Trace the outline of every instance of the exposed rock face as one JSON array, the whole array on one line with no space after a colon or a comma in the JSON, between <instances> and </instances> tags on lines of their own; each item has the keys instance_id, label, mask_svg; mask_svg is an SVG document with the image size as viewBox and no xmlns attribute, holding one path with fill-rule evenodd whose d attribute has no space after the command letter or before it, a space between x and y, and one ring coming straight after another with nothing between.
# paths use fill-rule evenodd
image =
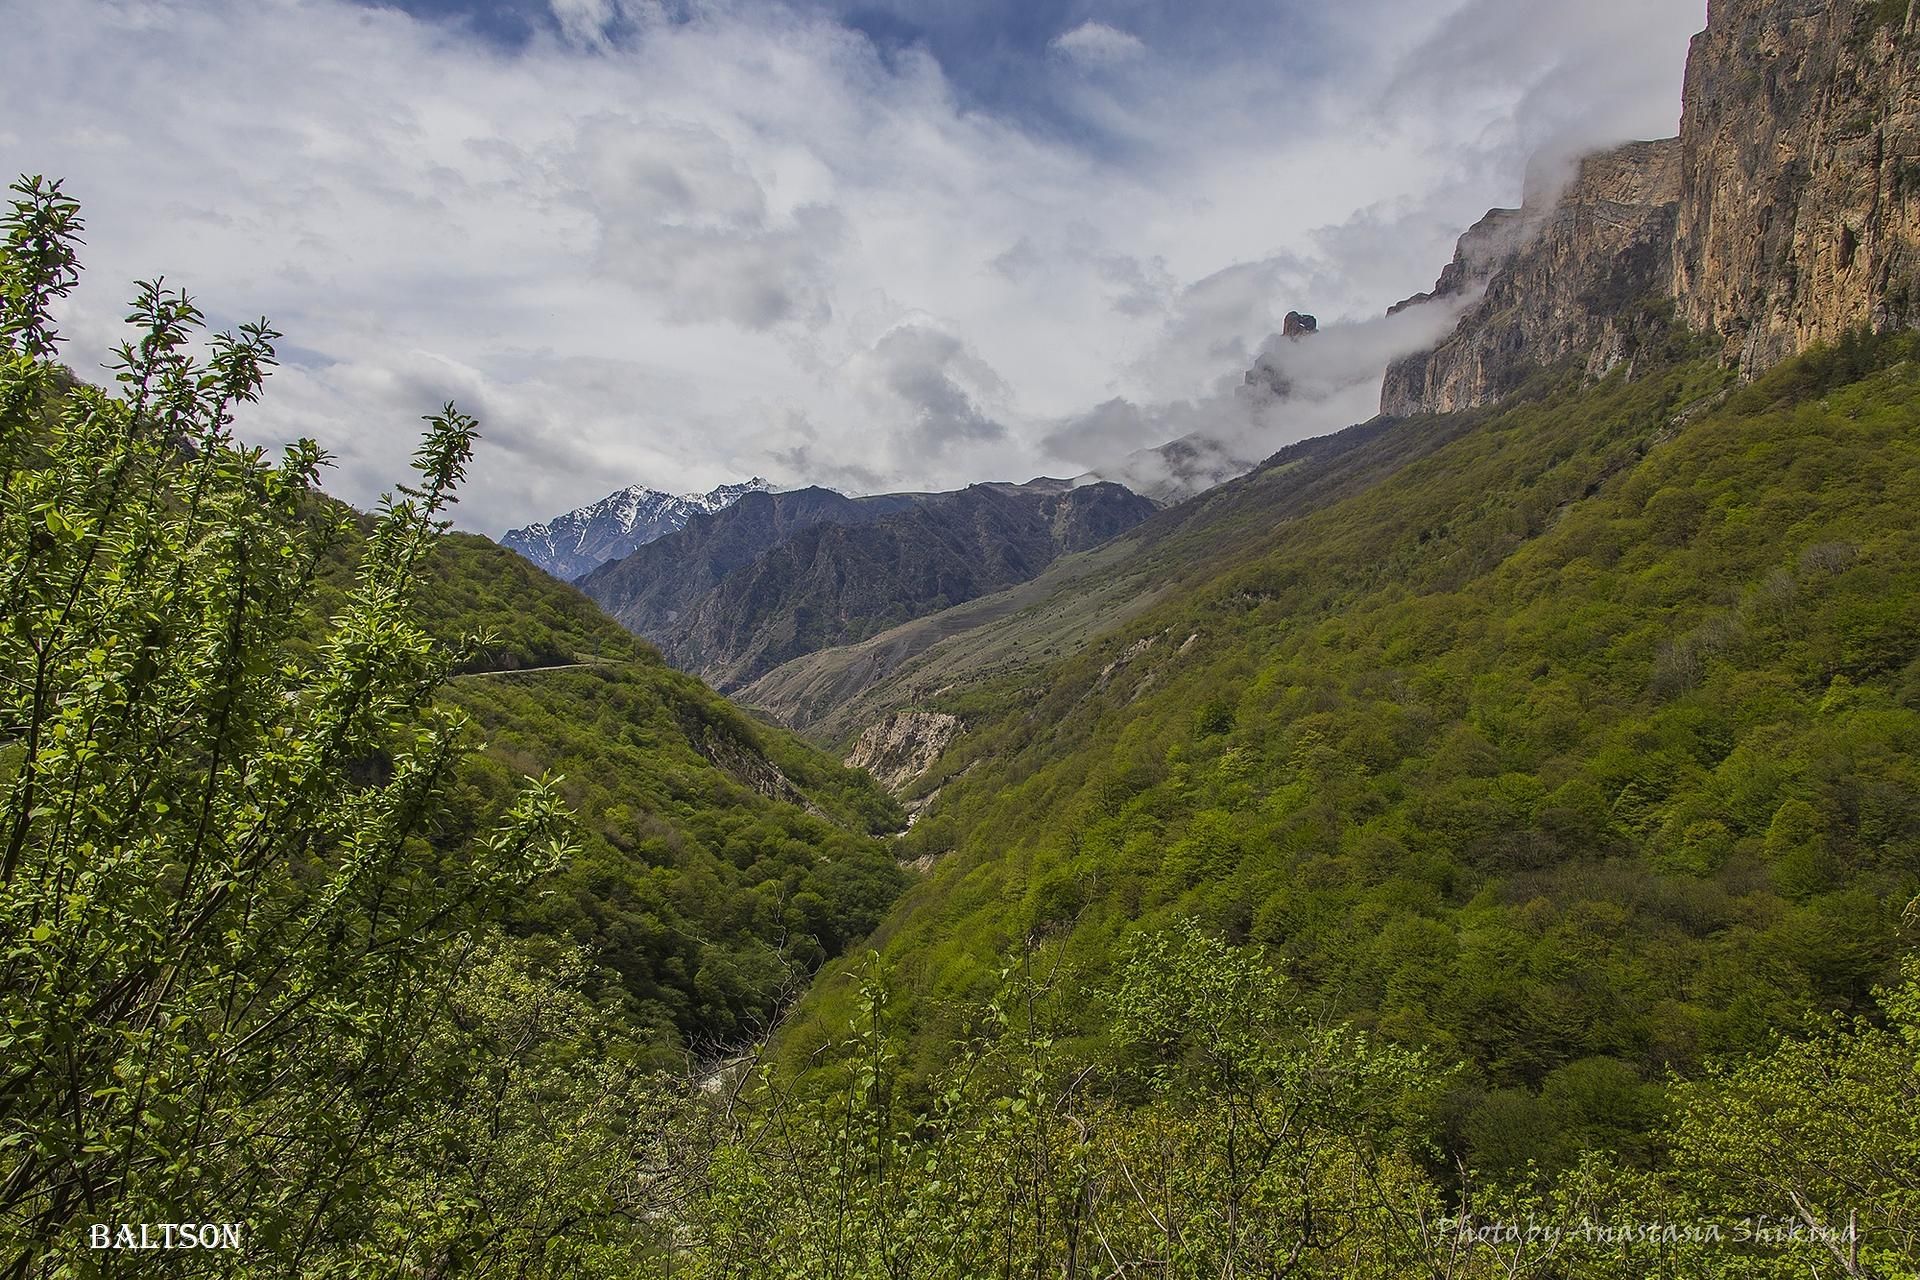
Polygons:
<instances>
[{"instance_id":1,"label":"exposed rock face","mask_svg":"<svg viewBox=\"0 0 1920 1280\"><path fill-rule=\"evenodd\" d=\"M825 490L749 496L725 512L692 520L685 529L581 578L580 587L624 626L658 645L671 662L730 692L792 658L865 636L1032 578L1060 555L1086 550L1133 527L1157 510L1151 501L1116 484L1042 479L1024 485L981 484L954 493L849 499ZM795 501L804 492L814 495L802 511Z\"/></svg>"},{"instance_id":2,"label":"exposed rock face","mask_svg":"<svg viewBox=\"0 0 1920 1280\"><path fill-rule=\"evenodd\" d=\"M727 733L710 728L693 742L703 756L753 790L770 799L796 805L815 817L827 819L828 815L809 800L776 765L759 753Z\"/></svg>"},{"instance_id":3,"label":"exposed rock face","mask_svg":"<svg viewBox=\"0 0 1920 1280\"><path fill-rule=\"evenodd\" d=\"M1597 376L1626 361L1657 324L1645 304L1665 297L1687 327L1719 338L1726 358L1748 376L1863 324L1882 330L1920 322L1920 37L1912 5L1898 0L1710 0L1708 29L1695 38L1688 61L1680 138L1628 146L1587 158L1557 202L1530 196L1522 210L1496 210L1467 234L1433 292L1409 299L1392 310L1485 287L1450 337L1430 351L1395 363L1383 383L1382 410L1393 415L1456 410L1494 401L1538 367L1578 353Z\"/></svg>"},{"instance_id":4,"label":"exposed rock face","mask_svg":"<svg viewBox=\"0 0 1920 1280\"><path fill-rule=\"evenodd\" d=\"M1390 307L1387 314L1392 315L1409 307L1437 299L1454 298L1479 289L1525 240L1528 220L1521 209L1494 208L1460 237L1453 260L1442 271L1432 291L1416 294Z\"/></svg>"},{"instance_id":5,"label":"exposed rock face","mask_svg":"<svg viewBox=\"0 0 1920 1280\"><path fill-rule=\"evenodd\" d=\"M1910 324L1920 312L1920 54L1911 7L1877 0L1711 0L1708 28L1693 43L1688 60L1681 135L1682 198L1674 254L1673 288L1679 313L1693 328L1720 336L1727 358L1750 374L1864 323L1879 329Z\"/></svg>"},{"instance_id":6,"label":"exposed rock face","mask_svg":"<svg viewBox=\"0 0 1920 1280\"><path fill-rule=\"evenodd\" d=\"M608 562L578 580L579 587L630 630L659 643L689 604L734 572L802 530L818 523L852 524L868 522L910 508L917 500L912 494L851 498L824 488L810 487L786 492L749 494L723 510L693 516L680 530L642 546L619 560Z\"/></svg>"},{"instance_id":7,"label":"exposed rock face","mask_svg":"<svg viewBox=\"0 0 1920 1280\"><path fill-rule=\"evenodd\" d=\"M1453 411L1488 403L1513 390L1537 368L1578 352L1592 352L1590 367L1602 373L1629 356L1635 337L1631 310L1641 300L1666 289L1680 189L1679 142L1638 142L1586 158L1557 200L1539 192L1520 210L1494 209L1461 239L1455 256L1430 293L1397 304L1390 312L1431 300L1483 294L1463 314L1454 333L1432 350L1396 361L1383 382L1382 411L1390 415Z\"/></svg>"},{"instance_id":8,"label":"exposed rock face","mask_svg":"<svg viewBox=\"0 0 1920 1280\"><path fill-rule=\"evenodd\" d=\"M1243 376L1243 385L1260 399L1288 399L1295 393L1294 383L1280 368L1275 358L1276 351L1270 338ZM1317 335L1317 317L1295 311L1288 311L1283 319L1282 338L1293 343Z\"/></svg>"},{"instance_id":9,"label":"exposed rock face","mask_svg":"<svg viewBox=\"0 0 1920 1280\"><path fill-rule=\"evenodd\" d=\"M865 769L878 783L897 794L930 769L964 727L952 714L920 710L899 710L864 730L845 760L849 766Z\"/></svg>"}]
</instances>

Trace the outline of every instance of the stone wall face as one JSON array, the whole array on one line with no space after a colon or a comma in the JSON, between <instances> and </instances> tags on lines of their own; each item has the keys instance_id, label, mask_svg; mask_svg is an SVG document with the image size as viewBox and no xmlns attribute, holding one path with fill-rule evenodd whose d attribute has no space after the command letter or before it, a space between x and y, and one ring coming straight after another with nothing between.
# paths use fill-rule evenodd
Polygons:
<instances>
[{"instance_id":1,"label":"stone wall face","mask_svg":"<svg viewBox=\"0 0 1920 1280\"><path fill-rule=\"evenodd\" d=\"M1468 233L1431 294L1418 295L1398 307L1480 291L1452 334L1431 350L1394 363L1383 381L1382 412L1398 416L1463 409L1496 401L1540 367L1576 355L1596 377L1631 359L1649 300L1670 298L1678 321L1719 340L1726 359L1748 376L1864 324L1881 330L1920 322L1920 27L1913 7L1894 0L1711 0L1708 27L1690 47L1679 138L1634 144L1587 157L1558 198L1532 192L1523 210L1496 210Z\"/></svg>"},{"instance_id":2,"label":"stone wall face","mask_svg":"<svg viewBox=\"0 0 1920 1280\"><path fill-rule=\"evenodd\" d=\"M1916 84L1914 14L1875 0L1712 0L1707 30L1695 38L1688 60L1681 137L1682 191L1671 286L1680 316L1697 330L1720 336L1728 359L1750 375L1863 323L1881 329L1911 323L1920 310L1914 284L1920 232L1920 84Z\"/></svg>"},{"instance_id":3,"label":"stone wall face","mask_svg":"<svg viewBox=\"0 0 1920 1280\"><path fill-rule=\"evenodd\" d=\"M1432 350L1391 365L1383 385L1382 411L1399 417L1421 412L1450 412L1491 402L1517 387L1534 369L1573 354L1590 352L1601 373L1625 357L1624 311L1651 291L1664 289L1669 271L1680 178L1678 142L1670 140L1634 144L1585 158L1559 196L1517 211L1494 210L1468 233L1428 299L1483 293L1465 312L1453 334Z\"/></svg>"}]
</instances>

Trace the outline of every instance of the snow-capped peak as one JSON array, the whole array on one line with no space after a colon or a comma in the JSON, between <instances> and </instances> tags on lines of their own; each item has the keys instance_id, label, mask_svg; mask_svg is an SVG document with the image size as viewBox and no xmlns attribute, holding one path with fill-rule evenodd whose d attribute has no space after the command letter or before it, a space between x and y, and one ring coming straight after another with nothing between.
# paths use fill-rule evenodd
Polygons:
<instances>
[{"instance_id":1,"label":"snow-capped peak","mask_svg":"<svg viewBox=\"0 0 1920 1280\"><path fill-rule=\"evenodd\" d=\"M549 573L565 579L573 579L610 560L622 558L636 548L680 529L692 515L718 512L746 494L773 488L765 478L755 477L745 482L721 485L706 493L673 495L635 483L583 508L506 533L500 541Z\"/></svg>"}]
</instances>

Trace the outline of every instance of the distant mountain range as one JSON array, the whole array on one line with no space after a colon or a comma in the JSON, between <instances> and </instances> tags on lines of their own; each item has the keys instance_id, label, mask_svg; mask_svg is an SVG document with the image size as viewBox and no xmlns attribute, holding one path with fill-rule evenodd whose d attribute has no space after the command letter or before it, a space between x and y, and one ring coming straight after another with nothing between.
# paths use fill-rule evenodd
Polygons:
<instances>
[{"instance_id":1,"label":"distant mountain range","mask_svg":"<svg viewBox=\"0 0 1920 1280\"><path fill-rule=\"evenodd\" d=\"M577 584L628 629L654 642L677 665L724 689L734 688L797 656L850 641L1035 577L1061 555L1084 551L1135 526L1156 511L1154 502L1117 484L1042 479L1023 484L978 484L953 493L883 495L853 499L822 488L750 494L720 512L695 515L684 528L586 574Z\"/></svg>"},{"instance_id":2,"label":"distant mountain range","mask_svg":"<svg viewBox=\"0 0 1920 1280\"><path fill-rule=\"evenodd\" d=\"M693 515L721 511L749 493L769 491L769 481L756 477L742 483L722 485L704 494L673 495L635 484L593 503L543 522L508 531L499 541L554 576L569 581L608 561L620 559L644 545L682 529Z\"/></svg>"}]
</instances>

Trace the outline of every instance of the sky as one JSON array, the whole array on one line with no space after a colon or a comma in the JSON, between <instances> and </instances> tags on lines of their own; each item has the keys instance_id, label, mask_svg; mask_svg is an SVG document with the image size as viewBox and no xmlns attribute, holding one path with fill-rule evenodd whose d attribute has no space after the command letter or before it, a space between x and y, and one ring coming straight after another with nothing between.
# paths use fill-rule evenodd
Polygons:
<instances>
[{"instance_id":1,"label":"sky","mask_svg":"<svg viewBox=\"0 0 1920 1280\"><path fill-rule=\"evenodd\" d=\"M680 493L750 476L869 492L1081 473L1214 420L1291 308L1319 316L1323 343L1280 353L1293 377L1324 392L1239 419L1250 457L1369 416L1384 359L1432 340L1449 316L1381 322L1388 304L1430 286L1459 233L1490 206L1517 204L1528 162L1676 131L1687 38L1705 23L1699 0L543 0L0 0L0 170L60 176L85 208L87 276L61 314L68 362L96 378L139 278L185 286L219 329L266 315L283 334L280 367L237 429L257 444L311 436L336 456L328 490L363 506L403 479L421 416L454 399L483 430L457 523L496 535L637 482Z\"/></svg>"}]
</instances>

